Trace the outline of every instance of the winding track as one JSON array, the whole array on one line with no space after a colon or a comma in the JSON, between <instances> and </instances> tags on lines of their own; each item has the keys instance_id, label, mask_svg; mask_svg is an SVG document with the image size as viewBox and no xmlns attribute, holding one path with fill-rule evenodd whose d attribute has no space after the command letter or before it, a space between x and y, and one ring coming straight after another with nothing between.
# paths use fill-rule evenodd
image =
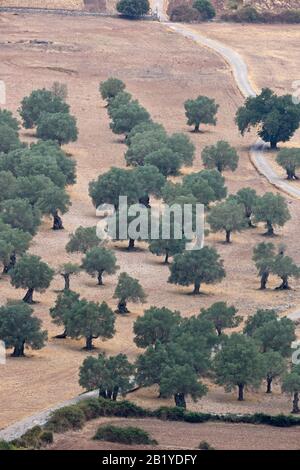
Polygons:
<instances>
[{"instance_id":1,"label":"winding track","mask_svg":"<svg viewBox=\"0 0 300 470\"><path fill-rule=\"evenodd\" d=\"M247 65L238 53L220 42L206 37L193 30L188 26L176 23L170 23L164 9L164 0L153 0L152 5L153 11L157 13L158 20L167 28L192 40L198 44L209 48L218 53L231 67L235 81L240 91L245 98L251 96L256 96L256 93L249 80ZM260 139L250 148L250 154L252 162L257 169L259 173L266 177L269 182L281 190L293 197L300 198L300 190L283 180L276 174L263 155L264 152L269 146ZM3 439L9 441L19 437L29 429L36 425L43 425L48 419L52 411L67 405L76 403L84 398L95 396L98 392L91 392L77 396L73 399L62 403L54 407L20 421L0 431L0 440ZM296 311L287 316L294 321L300 319L300 311ZM69 14L70 12L63 11L59 14ZM107 16L105 15L94 15L97 16ZM42 10L37 13L43 13Z\"/></svg>"}]
</instances>

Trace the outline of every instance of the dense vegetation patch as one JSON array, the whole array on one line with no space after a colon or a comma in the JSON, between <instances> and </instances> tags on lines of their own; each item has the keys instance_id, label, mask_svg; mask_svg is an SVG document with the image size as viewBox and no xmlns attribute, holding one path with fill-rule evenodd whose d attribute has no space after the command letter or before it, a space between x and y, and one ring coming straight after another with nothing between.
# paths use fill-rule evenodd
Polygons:
<instances>
[{"instance_id":1,"label":"dense vegetation patch","mask_svg":"<svg viewBox=\"0 0 300 470\"><path fill-rule=\"evenodd\" d=\"M135 444L150 444L154 445L158 443L150 437L149 433L137 427L132 427L130 426L126 427L122 427L111 425L105 425L98 428L94 437L95 440L100 440L112 442L116 442L130 445Z\"/></svg>"}]
</instances>

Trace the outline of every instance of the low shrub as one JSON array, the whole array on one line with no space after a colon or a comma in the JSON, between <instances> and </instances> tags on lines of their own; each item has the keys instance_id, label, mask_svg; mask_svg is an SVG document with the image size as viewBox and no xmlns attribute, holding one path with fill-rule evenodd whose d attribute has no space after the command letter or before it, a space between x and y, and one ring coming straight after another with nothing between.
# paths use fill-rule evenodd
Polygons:
<instances>
[{"instance_id":1,"label":"low shrub","mask_svg":"<svg viewBox=\"0 0 300 470\"><path fill-rule=\"evenodd\" d=\"M279 13L268 13L270 12L259 13L254 7L246 6L232 13L228 13L221 16L221 20L225 21L243 23L276 23L299 24L300 22L300 9L294 10L286 10Z\"/></svg>"},{"instance_id":2,"label":"low shrub","mask_svg":"<svg viewBox=\"0 0 300 470\"><path fill-rule=\"evenodd\" d=\"M21 437L16 439L12 441L12 444L18 448L37 449L41 447L42 443L40 437L43 431L42 427L40 426L34 426L34 427L25 432Z\"/></svg>"},{"instance_id":3,"label":"low shrub","mask_svg":"<svg viewBox=\"0 0 300 470\"><path fill-rule=\"evenodd\" d=\"M3 441L5 440L0 440L0 451L5 450L17 450L16 447L16 446L9 442Z\"/></svg>"},{"instance_id":4,"label":"low shrub","mask_svg":"<svg viewBox=\"0 0 300 470\"><path fill-rule=\"evenodd\" d=\"M194 8L186 4L184 4L173 7L170 13L170 21L175 22L188 22L186 23L196 22L200 20L200 15L198 11Z\"/></svg>"},{"instance_id":5,"label":"low shrub","mask_svg":"<svg viewBox=\"0 0 300 470\"><path fill-rule=\"evenodd\" d=\"M206 441L201 441L198 447L199 450L214 450L216 449L212 446Z\"/></svg>"},{"instance_id":6,"label":"low shrub","mask_svg":"<svg viewBox=\"0 0 300 470\"><path fill-rule=\"evenodd\" d=\"M77 405L78 408L81 409L84 414L86 420L90 420L104 415L104 407L102 401L96 398L91 398L84 400L80 401Z\"/></svg>"},{"instance_id":7,"label":"low shrub","mask_svg":"<svg viewBox=\"0 0 300 470\"><path fill-rule=\"evenodd\" d=\"M163 420L180 421L184 421L185 419L185 415L186 413L184 408L176 407L168 408L170 407L162 407L154 411L154 416L158 418Z\"/></svg>"},{"instance_id":8,"label":"low shrub","mask_svg":"<svg viewBox=\"0 0 300 470\"><path fill-rule=\"evenodd\" d=\"M110 402L113 403L113 412L114 416L123 417L143 417L150 416L151 412L144 409L140 407L132 402L123 400L125 401L115 402Z\"/></svg>"},{"instance_id":9,"label":"low shrub","mask_svg":"<svg viewBox=\"0 0 300 470\"><path fill-rule=\"evenodd\" d=\"M212 419L212 415L208 413L187 412L186 412L184 414L184 421L191 423L201 423L209 421Z\"/></svg>"},{"instance_id":10,"label":"low shrub","mask_svg":"<svg viewBox=\"0 0 300 470\"><path fill-rule=\"evenodd\" d=\"M136 444L150 444L154 445L158 443L151 439L148 432L136 427L120 427L112 425L105 425L98 428L96 433L94 437L95 440L102 440L112 442L116 442L129 445Z\"/></svg>"},{"instance_id":11,"label":"low shrub","mask_svg":"<svg viewBox=\"0 0 300 470\"><path fill-rule=\"evenodd\" d=\"M53 432L49 430L46 430L42 432L40 436L40 441L44 444L52 444L54 440L53 436Z\"/></svg>"},{"instance_id":12,"label":"low shrub","mask_svg":"<svg viewBox=\"0 0 300 470\"><path fill-rule=\"evenodd\" d=\"M67 406L59 409L53 412L51 416L46 425L46 429L55 432L59 432L61 433L71 429L81 429L86 420L85 415L81 408L77 405L70 405L72 406Z\"/></svg>"},{"instance_id":13,"label":"low shrub","mask_svg":"<svg viewBox=\"0 0 300 470\"><path fill-rule=\"evenodd\" d=\"M195 0L193 6L200 14L200 16L203 21L207 21L212 19L216 16L216 12L215 9L210 1L211 0Z\"/></svg>"}]
</instances>

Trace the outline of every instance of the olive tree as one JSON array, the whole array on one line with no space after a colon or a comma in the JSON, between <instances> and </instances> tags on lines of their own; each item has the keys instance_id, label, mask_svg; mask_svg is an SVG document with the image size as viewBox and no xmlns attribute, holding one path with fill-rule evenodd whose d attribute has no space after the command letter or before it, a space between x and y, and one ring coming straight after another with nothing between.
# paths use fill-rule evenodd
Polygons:
<instances>
[{"instance_id":1,"label":"olive tree","mask_svg":"<svg viewBox=\"0 0 300 470\"><path fill-rule=\"evenodd\" d=\"M214 99L209 98L205 96L199 96L195 100L190 99L184 103L185 112L187 119L187 125L194 125L194 132L199 132L200 124L207 124L216 125L216 116L219 106L220 105L216 104Z\"/></svg>"},{"instance_id":2,"label":"olive tree","mask_svg":"<svg viewBox=\"0 0 300 470\"><path fill-rule=\"evenodd\" d=\"M70 289L70 280L71 276L73 276L78 275L81 270L81 267L77 264L68 262L61 265L58 271L64 280L64 291L69 291Z\"/></svg>"},{"instance_id":3,"label":"olive tree","mask_svg":"<svg viewBox=\"0 0 300 470\"><path fill-rule=\"evenodd\" d=\"M52 140L57 142L60 146L67 143L76 141L78 137L78 131L75 117L67 113L43 113L39 119L37 125L37 137L43 140Z\"/></svg>"},{"instance_id":4,"label":"olive tree","mask_svg":"<svg viewBox=\"0 0 300 470\"><path fill-rule=\"evenodd\" d=\"M296 175L296 171L300 166L300 149L298 148L287 148L285 149L281 149L276 158L277 163L283 168L286 170L288 180L297 180L298 176Z\"/></svg>"},{"instance_id":5,"label":"olive tree","mask_svg":"<svg viewBox=\"0 0 300 470\"><path fill-rule=\"evenodd\" d=\"M256 222L265 222L267 229L266 236L274 236L274 226L276 225L282 227L291 218L290 214L285 198L279 194L275 194L268 192L262 196L257 199L256 203L253 208L254 218Z\"/></svg>"},{"instance_id":6,"label":"olive tree","mask_svg":"<svg viewBox=\"0 0 300 470\"><path fill-rule=\"evenodd\" d=\"M231 243L231 232L240 232L246 225L246 221L243 206L234 200L230 199L224 202L221 202L212 207L210 212L207 217L207 220L210 225L212 232L225 231L226 237L226 243Z\"/></svg>"},{"instance_id":7,"label":"olive tree","mask_svg":"<svg viewBox=\"0 0 300 470\"><path fill-rule=\"evenodd\" d=\"M191 251L185 251L184 253L175 255L173 263L170 266L171 273L168 282L185 286L194 285L193 294L198 295L200 294L200 288L202 283L213 284L221 281L225 276L225 271L223 267L223 262L215 249L211 247L205 246L199 250Z\"/></svg>"},{"instance_id":8,"label":"olive tree","mask_svg":"<svg viewBox=\"0 0 300 470\"><path fill-rule=\"evenodd\" d=\"M54 275L54 270L49 267L46 263L42 261L40 257L33 255L25 254L17 263L14 268L10 270L11 282L14 287L19 288L27 289L27 292L23 299L24 302L31 304L33 303L33 295L34 291L43 292L49 287Z\"/></svg>"},{"instance_id":9,"label":"olive tree","mask_svg":"<svg viewBox=\"0 0 300 470\"><path fill-rule=\"evenodd\" d=\"M300 366L298 365L294 365L289 373L288 373L284 376L282 386L282 390L286 393L291 394L293 397L293 401L292 414L296 414L300 413L299 403L300 383Z\"/></svg>"},{"instance_id":10,"label":"olive tree","mask_svg":"<svg viewBox=\"0 0 300 470\"><path fill-rule=\"evenodd\" d=\"M126 272L122 272L119 276L118 281L113 297L119 300L117 312L122 314L130 312L127 308L127 302L129 301L135 303L139 302L144 303L146 298L146 295L143 289L138 280L129 276Z\"/></svg>"},{"instance_id":11,"label":"olive tree","mask_svg":"<svg viewBox=\"0 0 300 470\"><path fill-rule=\"evenodd\" d=\"M103 100L107 100L108 105L109 104L111 100L121 92L125 90L125 85L123 81L117 78L113 77L109 77L108 79L100 83L99 88L100 93Z\"/></svg>"},{"instance_id":12,"label":"olive tree","mask_svg":"<svg viewBox=\"0 0 300 470\"><path fill-rule=\"evenodd\" d=\"M100 241L97 235L96 230L96 226L90 227L85 227L79 226L72 235L70 234L69 240L66 246L66 251L69 253L79 252L84 254L89 250L93 248L98 246Z\"/></svg>"},{"instance_id":13,"label":"olive tree","mask_svg":"<svg viewBox=\"0 0 300 470\"><path fill-rule=\"evenodd\" d=\"M218 336L222 335L224 329L229 328L234 328L238 326L242 321L242 317L237 315L237 309L233 306L228 306L226 302L216 302L206 309L201 309L201 314L200 312L201 317L207 319L213 323L217 332Z\"/></svg>"},{"instance_id":14,"label":"olive tree","mask_svg":"<svg viewBox=\"0 0 300 470\"><path fill-rule=\"evenodd\" d=\"M260 289L262 290L266 289L267 284L269 276L272 271L275 258L275 248L274 244L270 243L265 243L263 242L254 247L252 260L253 260L257 269L258 273L260 277Z\"/></svg>"},{"instance_id":15,"label":"olive tree","mask_svg":"<svg viewBox=\"0 0 300 470\"><path fill-rule=\"evenodd\" d=\"M234 171L237 169L239 158L237 152L234 148L230 146L228 142L224 141L219 141L214 145L210 146L206 146L203 150L201 155L204 166L209 169L213 169L215 168L221 173L225 170L230 169L228 170Z\"/></svg>"},{"instance_id":16,"label":"olive tree","mask_svg":"<svg viewBox=\"0 0 300 470\"><path fill-rule=\"evenodd\" d=\"M24 352L25 346L29 346L35 350L41 349L44 346L47 339L47 331L41 329L42 325L41 320L33 316L33 309L24 303L22 302L11 302L0 308L0 338L5 344L7 348L14 348L11 355L14 357L21 357L25 355Z\"/></svg>"},{"instance_id":17,"label":"olive tree","mask_svg":"<svg viewBox=\"0 0 300 470\"><path fill-rule=\"evenodd\" d=\"M104 246L91 248L87 253L82 261L82 268L89 274L93 277L97 276L98 283L99 287L103 285L103 274L115 274L118 268L119 268L116 263L116 257L113 251L105 247Z\"/></svg>"}]
</instances>

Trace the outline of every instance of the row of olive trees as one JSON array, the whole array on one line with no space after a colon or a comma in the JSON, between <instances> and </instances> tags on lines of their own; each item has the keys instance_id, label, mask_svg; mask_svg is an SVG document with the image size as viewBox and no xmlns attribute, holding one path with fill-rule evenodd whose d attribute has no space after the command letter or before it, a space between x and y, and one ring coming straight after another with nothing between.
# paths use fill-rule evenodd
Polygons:
<instances>
[{"instance_id":1,"label":"row of olive trees","mask_svg":"<svg viewBox=\"0 0 300 470\"><path fill-rule=\"evenodd\" d=\"M0 261L3 265L3 273L7 273L15 266L18 256L22 255L28 250L32 236L36 234L43 215L53 216L53 229L63 229L62 221L58 213L66 213L71 203L65 187L76 182L76 164L74 160L66 155L60 147L61 143L71 140L66 131L64 140L54 133L45 134L41 135L38 130L42 117L58 117L62 114L66 114L69 120L69 107L65 101L66 90L61 84L54 84L52 90L36 90L23 100L19 111L22 118L23 126L27 128L37 127L37 135L43 139L29 146L20 142L18 135L19 129L19 124L10 111L0 109L0 134L4 136L2 142L6 145L0 146L0 180L1 184L0 207ZM59 132L64 133L64 127L58 119L54 127ZM73 130L73 138L77 137L76 125Z\"/></svg>"},{"instance_id":2,"label":"row of olive trees","mask_svg":"<svg viewBox=\"0 0 300 470\"><path fill-rule=\"evenodd\" d=\"M146 351L138 356L135 364L131 364L123 353L113 357L107 358L101 353L98 358L90 357L85 359L80 369L80 385L88 390L98 389L101 397L115 400L119 393L125 395L136 384L140 386L158 385L160 397L174 397L176 406L186 407L186 399L188 395L195 401L207 393L208 387L203 383L203 379L212 379L227 390L238 389L238 400L244 400L245 388L258 388L264 379L266 383L266 393L272 393L273 379L282 379L282 390L293 395L293 413L299 413L300 367L288 364L292 349L291 345L295 338L295 327L292 321L285 318L280 319L274 310L260 310L246 321L243 333L233 333L228 337L223 330L237 327L242 319L235 308L219 301L207 309L202 309L199 315L184 319L179 312L165 308L151 307L134 324L135 344Z\"/></svg>"}]
</instances>

